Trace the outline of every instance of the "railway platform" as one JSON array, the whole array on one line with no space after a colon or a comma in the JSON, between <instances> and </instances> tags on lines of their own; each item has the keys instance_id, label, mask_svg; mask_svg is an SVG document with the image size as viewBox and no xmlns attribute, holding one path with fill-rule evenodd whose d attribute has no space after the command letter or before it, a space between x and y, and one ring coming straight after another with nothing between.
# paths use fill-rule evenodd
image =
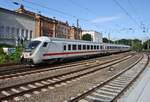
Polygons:
<instances>
[{"instance_id":1,"label":"railway platform","mask_svg":"<svg viewBox=\"0 0 150 102\"><path fill-rule=\"evenodd\" d=\"M149 64L146 69L139 78L133 85L134 86L130 87L130 89L126 92L125 93L118 101L119 102L150 102L150 92L149 94L150 90L150 64Z\"/></svg>"}]
</instances>

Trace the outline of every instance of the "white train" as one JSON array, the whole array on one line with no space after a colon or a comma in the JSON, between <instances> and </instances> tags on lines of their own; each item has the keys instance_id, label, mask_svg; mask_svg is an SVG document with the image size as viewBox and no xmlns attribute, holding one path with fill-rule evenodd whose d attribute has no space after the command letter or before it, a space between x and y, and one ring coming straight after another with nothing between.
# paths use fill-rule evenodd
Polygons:
<instances>
[{"instance_id":1,"label":"white train","mask_svg":"<svg viewBox=\"0 0 150 102\"><path fill-rule=\"evenodd\" d=\"M50 60L59 59L63 59L73 57L80 57L94 55L108 53L112 53L124 51L128 51L130 47L131 46L123 45L112 44L100 43L95 43L90 41L76 40L65 39L59 38L54 38L46 37L42 36L44 37L39 37L31 40L31 41L27 46L24 51L22 55L22 59L25 61L35 64L39 64Z\"/></svg>"}]
</instances>

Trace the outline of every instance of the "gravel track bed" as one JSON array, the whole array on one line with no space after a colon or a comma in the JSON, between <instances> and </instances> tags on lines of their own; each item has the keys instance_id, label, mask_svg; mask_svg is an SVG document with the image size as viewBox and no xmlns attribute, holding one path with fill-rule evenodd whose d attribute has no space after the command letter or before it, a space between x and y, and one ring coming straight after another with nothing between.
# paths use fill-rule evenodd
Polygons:
<instances>
[{"instance_id":1,"label":"gravel track bed","mask_svg":"<svg viewBox=\"0 0 150 102\"><path fill-rule=\"evenodd\" d=\"M44 92L39 92L41 93L37 95L33 95L29 98L22 98L24 99L20 101L23 102L63 102L64 100L68 100L70 97L75 96L79 93L81 92L82 93L83 91L88 89L92 87L92 86L97 84L105 80L110 77L119 72L137 60L140 56L141 55L135 55L137 56L133 56L135 57L129 60L125 61L113 66L114 71L109 71L109 68L104 69L96 72L92 74L87 77L85 77L77 81L73 82L70 83L64 86L58 87L50 90L50 88L48 91Z\"/></svg>"},{"instance_id":2,"label":"gravel track bed","mask_svg":"<svg viewBox=\"0 0 150 102\"><path fill-rule=\"evenodd\" d=\"M40 66L35 67L31 67L26 65L19 65L21 64L17 65L13 65L0 67L0 75L6 75L12 73L12 74L15 73L22 72L26 72L35 71L41 69L46 69L51 67L55 67L65 65L63 64L67 65L74 64L82 62L80 61L86 62L87 59L82 59L84 60L79 61L81 60L73 62L60 62L59 65L56 63L54 63L52 64L39 67ZM110 58L114 56L117 56L115 55L111 55L113 56L108 56L102 57L100 57L104 60L108 58ZM99 59L99 57L95 58L91 58L87 60L92 61L98 59ZM127 52L123 54L121 55L125 55L129 53L130 52Z\"/></svg>"},{"instance_id":3,"label":"gravel track bed","mask_svg":"<svg viewBox=\"0 0 150 102\"><path fill-rule=\"evenodd\" d=\"M110 55L112 56L100 57L94 58L86 60L77 61L75 62L61 64L64 62L60 62L59 65L55 63L56 64L42 66L32 67L27 66L23 65L10 66L7 68L8 67L0 68L0 75L4 75L4 77L8 75L12 75L13 76L14 74L18 74L18 76L22 74L27 74L36 73L37 71L41 72L44 71L53 70L54 68L58 68L56 69L63 67L68 67L69 64L69 66L73 65L72 66L76 64L80 64L82 63L80 62L85 63L88 61L88 62L92 62L98 60L102 61L104 60L111 59L116 56L117 57L118 55ZM127 56L125 55L129 54L129 52L125 53L120 55L119 53L120 56ZM0 76L0 78L4 78L2 77ZM12 70L9 70L10 69Z\"/></svg>"},{"instance_id":4,"label":"gravel track bed","mask_svg":"<svg viewBox=\"0 0 150 102\"><path fill-rule=\"evenodd\" d=\"M1 80L0 83L0 88L7 87L13 85L20 84L21 83L28 82L36 80L45 78L50 77L55 75L59 75L64 73L65 71L65 73L68 72L74 71L82 68L78 66L73 66L75 67L70 67L68 71L68 67L67 69L60 69L49 71L39 73L31 75L30 74L28 75L18 77L14 77L9 79L9 78L6 80ZM103 60L98 63L100 63L105 62ZM84 68L88 67L87 66L86 64ZM116 58L118 56L112 56ZM88 66L90 66L89 64Z\"/></svg>"}]
</instances>

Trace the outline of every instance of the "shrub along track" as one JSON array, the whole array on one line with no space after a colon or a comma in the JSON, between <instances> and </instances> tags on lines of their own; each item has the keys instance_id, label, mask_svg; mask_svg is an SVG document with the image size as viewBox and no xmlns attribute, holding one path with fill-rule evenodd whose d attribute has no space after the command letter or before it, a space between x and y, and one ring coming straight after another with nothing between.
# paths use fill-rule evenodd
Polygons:
<instances>
[{"instance_id":1,"label":"shrub along track","mask_svg":"<svg viewBox=\"0 0 150 102\"><path fill-rule=\"evenodd\" d=\"M82 69L69 72L54 76L53 76L46 78L38 80L30 81L32 82L27 82L11 86L3 88L0 89L0 100L8 100L21 95L21 96L24 95L26 96L27 93L31 93L37 90L40 90L44 88L50 88L56 85L63 84L66 82L71 81L69 80L74 80L79 78L88 76L88 75L103 69L108 67L119 63L124 61L128 59L128 60L132 58L131 56L128 56L126 57L115 60L117 59L113 60L112 60L104 64L100 65L99 62L97 65L97 62L92 64L88 65L88 68L87 66Z\"/></svg>"}]
</instances>

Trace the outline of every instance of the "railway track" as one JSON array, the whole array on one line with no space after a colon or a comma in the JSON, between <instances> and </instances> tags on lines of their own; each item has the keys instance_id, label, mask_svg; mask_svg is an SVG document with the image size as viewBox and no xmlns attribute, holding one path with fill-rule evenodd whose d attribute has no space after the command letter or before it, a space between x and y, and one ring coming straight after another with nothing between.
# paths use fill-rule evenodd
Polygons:
<instances>
[{"instance_id":1,"label":"railway track","mask_svg":"<svg viewBox=\"0 0 150 102\"><path fill-rule=\"evenodd\" d=\"M129 88L132 84L140 75L145 69L146 67L149 63L149 57L145 55L144 55L143 59L141 58L131 65L117 74L115 75L103 82L94 86L88 90L83 92L84 93L79 93L77 96L73 97L66 101L64 102L116 102L119 97Z\"/></svg>"},{"instance_id":2,"label":"railway track","mask_svg":"<svg viewBox=\"0 0 150 102\"><path fill-rule=\"evenodd\" d=\"M47 72L47 71L58 70L58 69L67 69L68 68L69 69L70 67L75 66L78 67L79 66L80 67L86 66L86 67L88 66L96 63L100 65L102 65L111 62L111 61L114 61L125 57L125 56L131 56L132 57L134 54L130 54L131 55L126 54L120 57L116 57L112 59L110 58L111 60L106 60L106 61L104 61L102 63L100 63L101 58L91 59L90 60L85 60L83 61L82 62L80 61L80 62L77 62L75 63L75 62L73 62L69 64L66 64L66 65L54 66L54 67L51 67L49 68L49 67L46 67L46 68L40 68L40 69L35 67L34 69L33 68L28 68L28 70L30 70L30 71L26 71L24 72L25 69L27 69L27 68L24 67L22 67L25 68L25 69L21 69L20 67L19 72L13 73L12 72L14 72L14 70L17 71L18 68L13 70L13 71L12 70L6 70L6 71L3 71L4 70L0 71L0 79L12 78L13 77L25 76L25 75L29 75L29 74L38 74L38 73ZM20 72L22 70L23 72ZM34 69L36 69L35 71ZM10 71L11 73L9 73Z\"/></svg>"},{"instance_id":3,"label":"railway track","mask_svg":"<svg viewBox=\"0 0 150 102\"><path fill-rule=\"evenodd\" d=\"M38 66L33 67L28 65L18 65L6 66L0 67L0 75L14 74L17 73L23 72L32 71L40 69L44 68L42 69L47 69L47 68L52 70L53 68L48 68L51 67L55 67L57 69L59 69L59 66L64 66L65 63L65 66L72 66L78 63L79 64L85 63L86 65L86 62L91 62L89 61L93 62L92 61L94 62L94 60L98 60L102 58L103 58L105 57L102 57L98 58L94 58L86 60L72 62L66 63L68 62L64 63L63 62L59 64L59 65L55 63L50 65ZM123 54L125 55L129 54L127 53Z\"/></svg>"},{"instance_id":4,"label":"railway track","mask_svg":"<svg viewBox=\"0 0 150 102\"><path fill-rule=\"evenodd\" d=\"M131 57L128 56L128 57L123 58L109 62L109 63L102 65L97 64L95 65L90 66L89 64L87 69L82 69L59 75L46 78L42 79L29 82L21 83L22 84L13 85L8 87L2 88L0 90L0 100L8 100L17 99L19 95L20 96L24 96L28 97L28 93L33 93L31 92L37 93L37 90L43 90L43 91L47 88L53 88L53 86L58 86L58 87L64 84L66 83L64 82L68 82L68 83L72 80L80 80L80 78L85 77L89 76L88 75L98 71L102 69L107 68L111 66L119 63L120 62L124 62L122 61L128 60L133 57L129 56Z\"/></svg>"}]
</instances>

